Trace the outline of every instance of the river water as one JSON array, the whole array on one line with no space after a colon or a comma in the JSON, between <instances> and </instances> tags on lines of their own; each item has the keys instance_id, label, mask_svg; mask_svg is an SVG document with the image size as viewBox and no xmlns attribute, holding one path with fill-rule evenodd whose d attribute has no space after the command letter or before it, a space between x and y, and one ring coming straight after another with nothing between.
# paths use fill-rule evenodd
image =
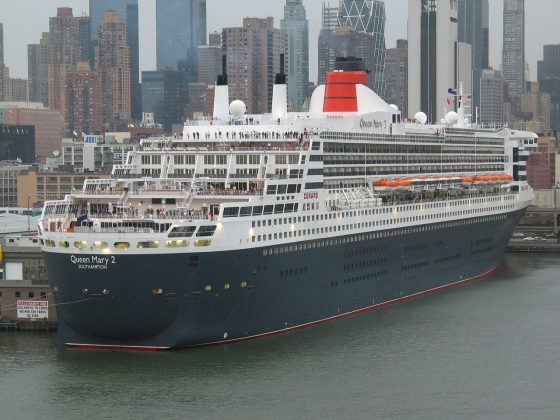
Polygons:
<instances>
[{"instance_id":1,"label":"river water","mask_svg":"<svg viewBox=\"0 0 560 420\"><path fill-rule=\"evenodd\" d=\"M65 349L51 334L0 333L0 419L145 418L232 418L247 419L280 418L293 419L310 418L497 419L560 419L560 256L537 254L508 254L504 260L501 271L490 279L372 312L289 334L233 345L160 353L115 352Z\"/></svg>"}]
</instances>

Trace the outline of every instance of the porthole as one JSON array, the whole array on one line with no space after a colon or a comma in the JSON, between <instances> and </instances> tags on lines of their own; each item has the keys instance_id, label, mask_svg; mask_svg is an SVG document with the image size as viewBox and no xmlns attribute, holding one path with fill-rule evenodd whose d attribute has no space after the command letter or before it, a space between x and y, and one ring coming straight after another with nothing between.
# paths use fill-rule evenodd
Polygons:
<instances>
[{"instance_id":1,"label":"porthole","mask_svg":"<svg viewBox=\"0 0 560 420\"><path fill-rule=\"evenodd\" d=\"M115 242L114 245L115 249L122 250L126 250L130 248L130 243L126 242Z\"/></svg>"},{"instance_id":2,"label":"porthole","mask_svg":"<svg viewBox=\"0 0 560 420\"><path fill-rule=\"evenodd\" d=\"M58 242L59 246L59 247L64 248L69 248L69 246L70 246L68 241L64 241L62 240Z\"/></svg>"},{"instance_id":3,"label":"porthole","mask_svg":"<svg viewBox=\"0 0 560 420\"><path fill-rule=\"evenodd\" d=\"M46 246L49 247L55 247L55 241L53 240L46 240L45 243Z\"/></svg>"},{"instance_id":4,"label":"porthole","mask_svg":"<svg viewBox=\"0 0 560 420\"><path fill-rule=\"evenodd\" d=\"M204 289L206 292L210 292L212 290L212 286L210 285L206 285L204 288Z\"/></svg>"},{"instance_id":5,"label":"porthole","mask_svg":"<svg viewBox=\"0 0 560 420\"><path fill-rule=\"evenodd\" d=\"M188 241L182 240L175 240L173 241L166 241L165 243L165 247L172 248L188 247L189 243Z\"/></svg>"},{"instance_id":6,"label":"porthole","mask_svg":"<svg viewBox=\"0 0 560 420\"><path fill-rule=\"evenodd\" d=\"M231 284L227 283L224 285L224 289L226 290L230 289L230 285Z\"/></svg>"},{"instance_id":7,"label":"porthole","mask_svg":"<svg viewBox=\"0 0 560 420\"><path fill-rule=\"evenodd\" d=\"M151 290L154 295L161 295L163 294L163 290L160 288L155 288Z\"/></svg>"},{"instance_id":8,"label":"porthole","mask_svg":"<svg viewBox=\"0 0 560 420\"><path fill-rule=\"evenodd\" d=\"M244 281L240 283L241 287L242 288L248 287L247 286L247 282Z\"/></svg>"},{"instance_id":9,"label":"porthole","mask_svg":"<svg viewBox=\"0 0 560 420\"><path fill-rule=\"evenodd\" d=\"M137 248L147 249L150 248L158 248L160 244L158 241L146 241L144 242L138 242L137 244Z\"/></svg>"},{"instance_id":10,"label":"porthole","mask_svg":"<svg viewBox=\"0 0 560 420\"><path fill-rule=\"evenodd\" d=\"M211 240L196 240L194 244L197 247L206 247L211 245Z\"/></svg>"},{"instance_id":11,"label":"porthole","mask_svg":"<svg viewBox=\"0 0 560 420\"><path fill-rule=\"evenodd\" d=\"M103 242L97 241L93 243L93 247L97 249L104 249L108 248L108 244L107 242Z\"/></svg>"},{"instance_id":12,"label":"porthole","mask_svg":"<svg viewBox=\"0 0 560 420\"><path fill-rule=\"evenodd\" d=\"M83 249L87 248L87 243L84 241L75 241L74 243L74 247L78 249Z\"/></svg>"}]
</instances>

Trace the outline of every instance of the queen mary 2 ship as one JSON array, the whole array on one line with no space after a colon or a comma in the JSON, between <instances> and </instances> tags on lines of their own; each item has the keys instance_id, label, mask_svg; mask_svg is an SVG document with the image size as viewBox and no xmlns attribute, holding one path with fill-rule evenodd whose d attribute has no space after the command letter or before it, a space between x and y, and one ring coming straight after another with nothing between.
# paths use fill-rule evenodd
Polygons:
<instances>
[{"instance_id":1,"label":"queen mary 2 ship","mask_svg":"<svg viewBox=\"0 0 560 420\"><path fill-rule=\"evenodd\" d=\"M57 305L60 340L70 346L89 348L164 349L240 341L289 331L358 313L488 276L496 269L514 228L534 195L525 181L525 162L536 141L534 133L476 127L469 123L461 106L436 125L426 124L426 114L418 113L413 121L403 121L397 107L387 104L367 86L367 74L359 60L338 60L336 70L313 92L308 113L287 113L285 75L277 75L271 115L247 115L243 101L229 102L226 74L221 75L216 86L213 118L185 123L182 137L145 139L121 166L114 166L111 179L86 180L82 190L74 191L63 200L46 202L39 224L43 250Z\"/></svg>"}]
</instances>

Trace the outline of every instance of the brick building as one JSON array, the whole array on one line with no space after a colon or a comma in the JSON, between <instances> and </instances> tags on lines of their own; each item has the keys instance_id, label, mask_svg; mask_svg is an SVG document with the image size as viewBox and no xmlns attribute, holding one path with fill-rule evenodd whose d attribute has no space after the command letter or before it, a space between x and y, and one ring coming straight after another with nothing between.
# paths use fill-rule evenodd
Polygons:
<instances>
[{"instance_id":1,"label":"brick building","mask_svg":"<svg viewBox=\"0 0 560 420\"><path fill-rule=\"evenodd\" d=\"M64 121L60 112L46 108L40 103L0 103L0 110L4 118L0 117L0 123L33 126L35 129L35 154L33 159L30 163L35 162L35 155L44 158L51 156L55 150L60 150L60 146L62 138Z\"/></svg>"},{"instance_id":2,"label":"brick building","mask_svg":"<svg viewBox=\"0 0 560 420\"><path fill-rule=\"evenodd\" d=\"M48 317L45 321L56 322L56 313L54 303L54 296L50 288L47 272L42 255L38 237L18 236L1 237L0 246L0 319L5 322L21 321L17 315L17 300L25 300L44 301L48 302Z\"/></svg>"},{"instance_id":3,"label":"brick building","mask_svg":"<svg viewBox=\"0 0 560 420\"><path fill-rule=\"evenodd\" d=\"M557 153L557 141L555 137L549 136L551 137L540 137L538 140L538 145L537 150L532 153L527 164L527 182L536 190L551 189L556 183L555 177Z\"/></svg>"}]
</instances>

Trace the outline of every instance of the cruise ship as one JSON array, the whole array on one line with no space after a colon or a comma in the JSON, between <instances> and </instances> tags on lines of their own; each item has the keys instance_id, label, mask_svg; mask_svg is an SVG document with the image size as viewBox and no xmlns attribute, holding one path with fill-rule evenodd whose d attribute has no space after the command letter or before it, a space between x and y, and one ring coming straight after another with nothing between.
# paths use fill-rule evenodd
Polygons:
<instances>
[{"instance_id":1,"label":"cruise ship","mask_svg":"<svg viewBox=\"0 0 560 420\"><path fill-rule=\"evenodd\" d=\"M526 160L536 144L536 134L501 128L483 128L469 123L460 95L458 112L450 112L437 124L426 124L426 115L420 112L411 120L405 120L396 106L387 104L367 86L367 75L360 60L342 59L312 95L308 113L292 113L287 110L285 75L277 75L270 115L249 115L239 99L230 103L226 75L218 77L212 118L186 122L182 136L144 139L138 149L128 154L125 164L114 166L111 179L86 180L83 189L71 192L64 200L46 202L39 225L42 247L57 307L59 337L68 347L155 350L234 342L277 334L356 314L489 276L495 272L515 226L534 195L526 180Z\"/></svg>"}]
</instances>

